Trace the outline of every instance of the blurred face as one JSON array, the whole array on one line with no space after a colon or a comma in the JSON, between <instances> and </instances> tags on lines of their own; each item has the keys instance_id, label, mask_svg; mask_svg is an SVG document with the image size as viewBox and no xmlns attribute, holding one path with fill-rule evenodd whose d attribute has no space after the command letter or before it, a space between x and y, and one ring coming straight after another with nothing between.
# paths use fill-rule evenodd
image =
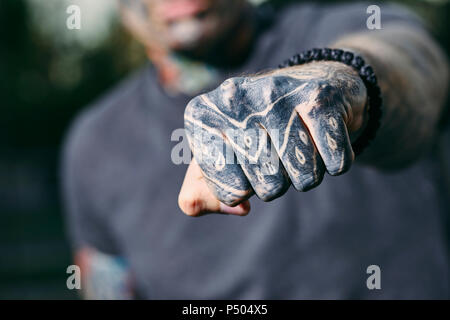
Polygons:
<instances>
[{"instance_id":1,"label":"blurred face","mask_svg":"<svg viewBox=\"0 0 450 320\"><path fill-rule=\"evenodd\" d=\"M149 38L155 41L160 41L166 47L172 50L179 50L188 51L210 46L218 38L229 30L236 22L239 17L240 11L243 7L245 0L138 0L145 4L144 8L147 12L149 32ZM125 4L131 0L126 0Z\"/></svg>"}]
</instances>

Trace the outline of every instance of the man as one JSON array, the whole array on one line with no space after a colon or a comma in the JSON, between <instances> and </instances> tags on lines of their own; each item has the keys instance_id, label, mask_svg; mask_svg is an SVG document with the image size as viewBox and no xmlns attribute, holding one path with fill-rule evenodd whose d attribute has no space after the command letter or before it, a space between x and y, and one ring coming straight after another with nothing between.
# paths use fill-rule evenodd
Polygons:
<instances>
[{"instance_id":1,"label":"man","mask_svg":"<svg viewBox=\"0 0 450 320\"><path fill-rule=\"evenodd\" d=\"M447 91L448 67L443 54L415 16L397 6L381 6L382 30L369 30L366 25L368 4L321 5L308 3L291 6L271 17L242 0L121 0L124 22L145 45L152 63L82 114L71 129L65 149L63 163L64 192L76 262L81 266L87 298L266 299L345 298L448 298L449 264L442 218L448 210L447 195L435 150L440 138L444 99ZM375 69L384 102L381 124L372 142L356 160L352 145L368 125L368 91L357 72L341 62L315 62L271 71L289 56L314 47L341 48L362 56ZM270 130L278 129L286 152L276 149L280 166L268 174L260 174L266 162L257 158L252 166L241 160L238 146L232 144L231 155L240 162L201 161L200 155L217 157L225 154L196 138L196 123L204 131L218 132L214 139L228 146L233 143L226 130L240 128L244 122L248 128L263 129L262 141L276 141ZM195 159L188 167L173 162L173 147L183 139L174 132L185 126ZM378 279L368 285L370 265L379 266ZM245 141L250 146L260 136L248 136ZM192 219L207 213L224 213Z\"/></svg>"}]
</instances>

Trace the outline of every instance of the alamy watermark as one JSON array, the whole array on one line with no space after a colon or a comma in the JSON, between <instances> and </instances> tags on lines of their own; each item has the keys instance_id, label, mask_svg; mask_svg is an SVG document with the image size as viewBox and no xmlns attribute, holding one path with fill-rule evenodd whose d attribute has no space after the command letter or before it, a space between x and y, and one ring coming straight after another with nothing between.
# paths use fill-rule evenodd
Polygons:
<instances>
[{"instance_id":1,"label":"alamy watermark","mask_svg":"<svg viewBox=\"0 0 450 320\"><path fill-rule=\"evenodd\" d=\"M67 29L72 30L80 30L81 28L81 10L79 6L77 5L71 5L67 7L66 12L68 16L66 20L66 25Z\"/></svg>"},{"instance_id":2,"label":"alamy watermark","mask_svg":"<svg viewBox=\"0 0 450 320\"><path fill-rule=\"evenodd\" d=\"M379 6L377 5L371 5L367 7L366 13L370 15L367 19L366 21L366 25L369 30L373 30L377 29L378 30L382 28L381 25L381 10Z\"/></svg>"},{"instance_id":3,"label":"alamy watermark","mask_svg":"<svg viewBox=\"0 0 450 320\"><path fill-rule=\"evenodd\" d=\"M196 161L200 164L204 164L215 168L216 170L221 171L226 165L239 163L240 164L245 163L251 165L261 165L261 174L266 175L272 175L278 172L280 164L278 153L286 148L287 141L280 141L279 129L267 130L261 128L253 129L228 129L223 132L203 130L201 127L195 127L188 139L185 129L177 129L172 132L171 141L178 143L172 148L171 155L171 159L174 164L189 164L192 157L191 150L193 150ZM297 158L300 162L304 161L304 156L296 153Z\"/></svg>"},{"instance_id":4,"label":"alamy watermark","mask_svg":"<svg viewBox=\"0 0 450 320\"><path fill-rule=\"evenodd\" d=\"M81 270L79 266L77 265L71 265L67 267L66 272L67 274L71 274L68 277L66 281L66 285L69 290L73 290L75 289L80 290L81 288Z\"/></svg>"},{"instance_id":5,"label":"alamy watermark","mask_svg":"<svg viewBox=\"0 0 450 320\"><path fill-rule=\"evenodd\" d=\"M374 289L380 290L381 288L381 268L377 265L371 265L367 267L366 272L366 273L370 275L367 279L366 281L366 285L369 290L376 290Z\"/></svg>"}]
</instances>

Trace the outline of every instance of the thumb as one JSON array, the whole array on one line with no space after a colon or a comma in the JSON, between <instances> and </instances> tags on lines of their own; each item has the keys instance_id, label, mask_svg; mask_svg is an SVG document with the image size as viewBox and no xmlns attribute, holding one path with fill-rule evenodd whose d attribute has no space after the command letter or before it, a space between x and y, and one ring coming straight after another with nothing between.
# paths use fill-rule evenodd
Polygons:
<instances>
[{"instance_id":1,"label":"thumb","mask_svg":"<svg viewBox=\"0 0 450 320\"><path fill-rule=\"evenodd\" d=\"M248 200L241 203L234 207L227 206L218 200L210 190L203 176L202 172L194 158L190 164L187 170L184 181L179 194L178 201L179 207L186 215L193 216L200 216L211 213L218 213L242 216L244 216L248 214L250 210L250 204Z\"/></svg>"}]
</instances>

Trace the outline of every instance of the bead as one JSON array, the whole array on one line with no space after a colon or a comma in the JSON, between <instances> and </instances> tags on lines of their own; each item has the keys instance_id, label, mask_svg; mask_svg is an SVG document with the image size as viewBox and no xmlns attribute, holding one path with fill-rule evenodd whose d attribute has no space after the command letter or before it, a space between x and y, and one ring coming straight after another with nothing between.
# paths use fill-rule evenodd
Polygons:
<instances>
[{"instance_id":1,"label":"bead","mask_svg":"<svg viewBox=\"0 0 450 320\"><path fill-rule=\"evenodd\" d=\"M354 68L359 69L363 66L364 66L365 62L361 57L357 56L352 60L352 64L351 64Z\"/></svg>"},{"instance_id":2,"label":"bead","mask_svg":"<svg viewBox=\"0 0 450 320\"><path fill-rule=\"evenodd\" d=\"M314 48L312 51L312 58L313 60L318 61L322 59L322 53L320 49Z\"/></svg>"},{"instance_id":3,"label":"bead","mask_svg":"<svg viewBox=\"0 0 450 320\"><path fill-rule=\"evenodd\" d=\"M305 63L307 60L305 53L306 52L303 52L299 54L299 60L303 62L301 63Z\"/></svg>"},{"instance_id":4,"label":"bead","mask_svg":"<svg viewBox=\"0 0 450 320\"><path fill-rule=\"evenodd\" d=\"M373 85L376 85L377 83L377 79L375 75L376 74L371 73L373 74L370 74L370 75L366 77L366 81Z\"/></svg>"},{"instance_id":5,"label":"bead","mask_svg":"<svg viewBox=\"0 0 450 320\"><path fill-rule=\"evenodd\" d=\"M331 54L332 60L339 61L342 54L343 54L343 50L337 49L333 49L331 52Z\"/></svg>"},{"instance_id":6,"label":"bead","mask_svg":"<svg viewBox=\"0 0 450 320\"><path fill-rule=\"evenodd\" d=\"M372 104L376 105L381 104L382 100L381 97L377 96L371 96L370 99L371 104Z\"/></svg>"},{"instance_id":7,"label":"bead","mask_svg":"<svg viewBox=\"0 0 450 320\"><path fill-rule=\"evenodd\" d=\"M331 49L329 48L326 48L322 49L322 58L326 60L330 60L331 58Z\"/></svg>"},{"instance_id":8,"label":"bead","mask_svg":"<svg viewBox=\"0 0 450 320\"><path fill-rule=\"evenodd\" d=\"M375 85L375 86L372 85L367 88L369 92L369 95L374 96L380 96L381 92L379 86Z\"/></svg>"},{"instance_id":9,"label":"bead","mask_svg":"<svg viewBox=\"0 0 450 320\"><path fill-rule=\"evenodd\" d=\"M351 65L351 63L353 59L353 53L349 52L344 52L341 57L341 61L348 65Z\"/></svg>"},{"instance_id":10,"label":"bead","mask_svg":"<svg viewBox=\"0 0 450 320\"><path fill-rule=\"evenodd\" d=\"M300 64L304 64L306 61L304 55L300 54L296 55L298 56L298 63Z\"/></svg>"},{"instance_id":11,"label":"bead","mask_svg":"<svg viewBox=\"0 0 450 320\"><path fill-rule=\"evenodd\" d=\"M370 66L366 65L361 68L360 73L363 76L368 77L370 75L374 73L372 67Z\"/></svg>"},{"instance_id":12,"label":"bead","mask_svg":"<svg viewBox=\"0 0 450 320\"><path fill-rule=\"evenodd\" d=\"M310 50L306 51L305 52L305 56L304 54L305 60L305 62L308 62L312 60L312 51Z\"/></svg>"}]
</instances>

